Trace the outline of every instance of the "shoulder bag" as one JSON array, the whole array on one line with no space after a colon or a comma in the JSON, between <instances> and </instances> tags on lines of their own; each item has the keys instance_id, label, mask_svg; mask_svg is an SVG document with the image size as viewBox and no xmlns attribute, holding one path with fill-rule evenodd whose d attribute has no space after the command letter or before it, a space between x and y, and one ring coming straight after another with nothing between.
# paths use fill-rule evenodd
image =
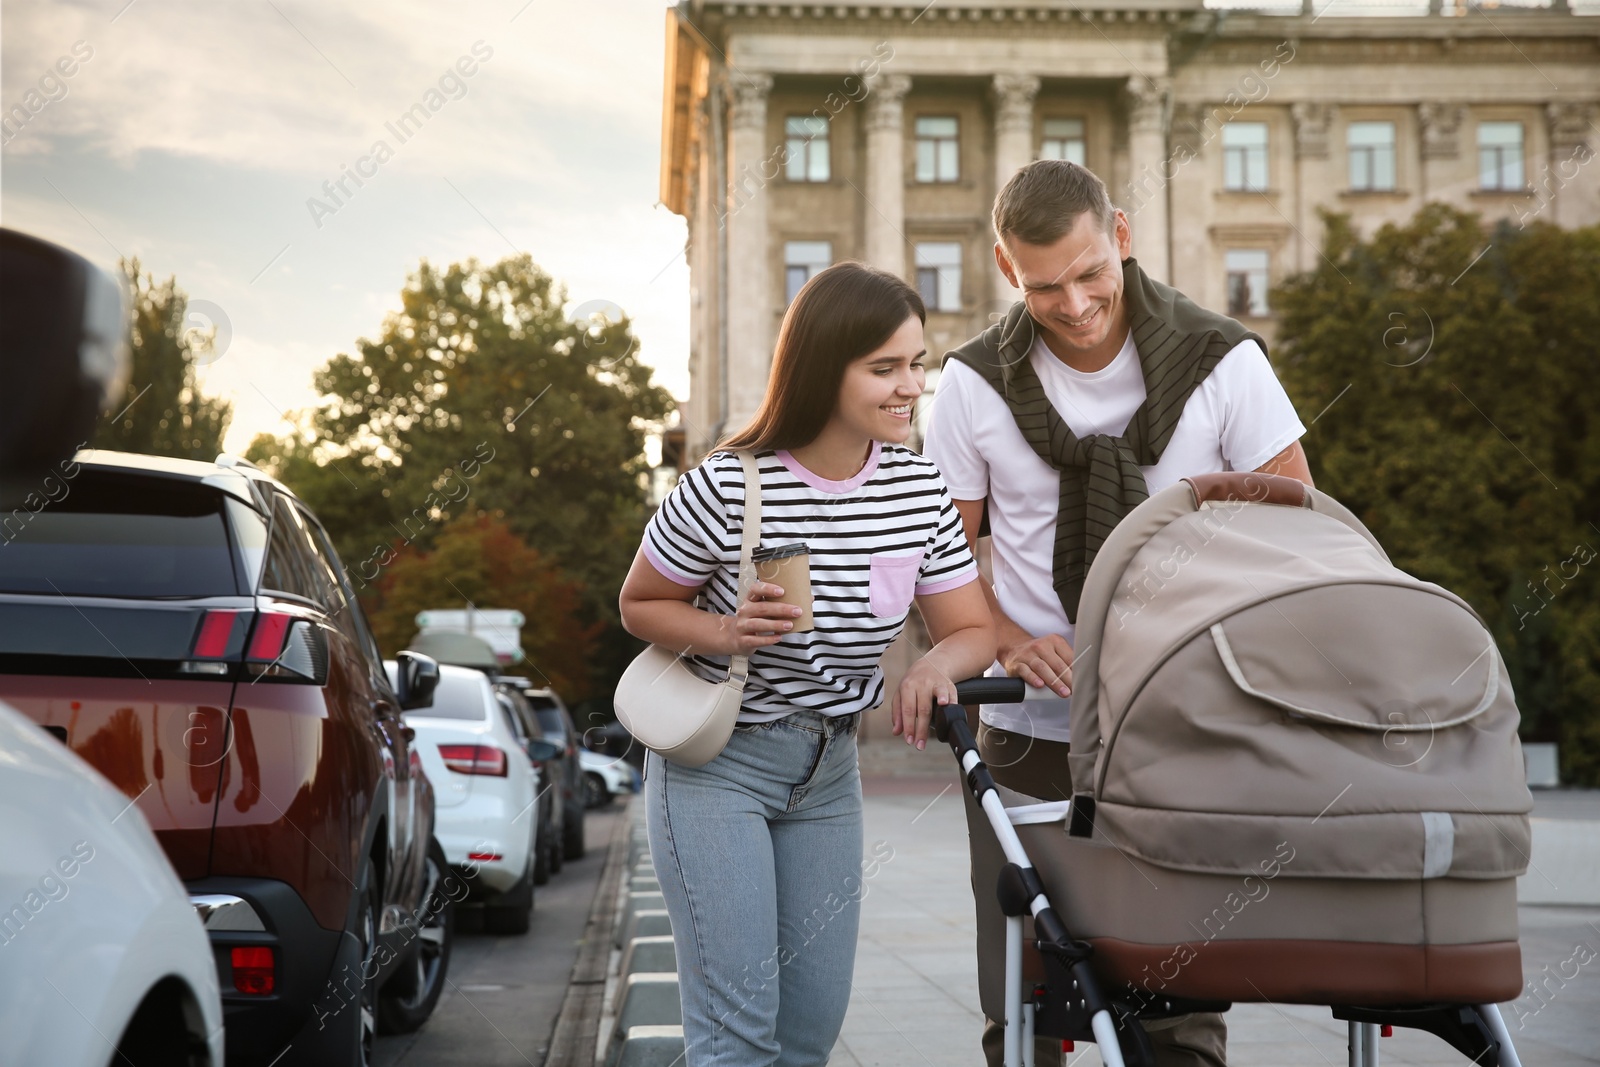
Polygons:
<instances>
[{"instance_id":1,"label":"shoulder bag","mask_svg":"<svg viewBox=\"0 0 1600 1067\"><path fill-rule=\"evenodd\" d=\"M748 654L732 655L726 680L708 682L691 671L680 654L653 644L631 663L615 689L614 704L618 719L644 746L675 763L696 768L712 760L722 751L732 733L739 712L748 673ZM745 513L736 604L742 604L755 577L751 556L760 538L761 504L759 473L754 455L748 452L740 452L745 482Z\"/></svg>"}]
</instances>

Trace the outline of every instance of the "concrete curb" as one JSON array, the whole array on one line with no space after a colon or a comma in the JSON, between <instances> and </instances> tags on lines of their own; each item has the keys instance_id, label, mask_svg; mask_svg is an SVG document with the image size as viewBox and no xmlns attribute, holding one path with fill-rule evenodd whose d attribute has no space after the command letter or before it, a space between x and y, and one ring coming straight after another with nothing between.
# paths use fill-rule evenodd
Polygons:
<instances>
[{"instance_id":1,"label":"concrete curb","mask_svg":"<svg viewBox=\"0 0 1600 1067\"><path fill-rule=\"evenodd\" d=\"M626 850L628 869L612 910L612 925L608 930L613 948L594 1039L595 1059L590 1067L682 1067L685 1051L674 951L669 920L651 862L641 809L630 813Z\"/></svg>"},{"instance_id":2,"label":"concrete curb","mask_svg":"<svg viewBox=\"0 0 1600 1067\"><path fill-rule=\"evenodd\" d=\"M593 1067L596 1059L605 988L612 959L612 928L615 921L620 888L628 868L631 836L635 821L631 811L624 811L615 822L607 854L567 992L555 1025L544 1067ZM619 798L631 809L633 798Z\"/></svg>"}]
</instances>

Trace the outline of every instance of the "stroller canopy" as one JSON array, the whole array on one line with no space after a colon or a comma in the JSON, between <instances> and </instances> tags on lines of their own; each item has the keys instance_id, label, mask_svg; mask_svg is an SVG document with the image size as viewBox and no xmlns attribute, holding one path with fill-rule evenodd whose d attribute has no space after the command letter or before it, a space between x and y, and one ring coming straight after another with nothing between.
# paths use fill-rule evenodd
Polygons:
<instances>
[{"instance_id":1,"label":"stroller canopy","mask_svg":"<svg viewBox=\"0 0 1600 1067\"><path fill-rule=\"evenodd\" d=\"M1526 871L1531 807L1517 735L1519 717L1505 668L1486 626L1455 594L1398 570L1357 518L1330 497L1295 480L1249 472L1191 478L1148 499L1120 523L1094 560L1082 595L1078 622L1070 764L1074 795L1092 800L1095 831L1135 857L1172 870L1248 875L1290 841L1295 859L1282 870L1285 877L1503 879Z\"/></svg>"}]
</instances>

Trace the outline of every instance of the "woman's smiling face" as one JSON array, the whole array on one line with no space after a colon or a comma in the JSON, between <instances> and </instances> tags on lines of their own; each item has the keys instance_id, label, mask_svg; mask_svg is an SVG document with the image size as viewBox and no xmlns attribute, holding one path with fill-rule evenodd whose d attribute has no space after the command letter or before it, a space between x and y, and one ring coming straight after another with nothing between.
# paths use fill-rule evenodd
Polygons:
<instances>
[{"instance_id":1,"label":"woman's smiling face","mask_svg":"<svg viewBox=\"0 0 1600 1067\"><path fill-rule=\"evenodd\" d=\"M903 445L910 437L915 403L925 386L924 359L926 355L922 321L914 315L908 317L884 345L849 364L845 370L833 421L836 427L868 439Z\"/></svg>"}]
</instances>

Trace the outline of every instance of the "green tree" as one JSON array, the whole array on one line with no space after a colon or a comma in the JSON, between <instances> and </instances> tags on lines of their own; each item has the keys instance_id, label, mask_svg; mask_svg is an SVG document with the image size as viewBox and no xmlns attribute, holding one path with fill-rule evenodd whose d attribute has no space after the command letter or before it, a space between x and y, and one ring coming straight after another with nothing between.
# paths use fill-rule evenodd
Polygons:
<instances>
[{"instance_id":1,"label":"green tree","mask_svg":"<svg viewBox=\"0 0 1600 1067\"><path fill-rule=\"evenodd\" d=\"M1546 224L1486 230L1478 216L1430 204L1404 225L1387 224L1364 241L1343 216L1327 215L1323 256L1314 270L1290 279L1274 294L1281 321L1274 362L1302 412L1317 413L1305 440L1318 486L1343 501L1370 527L1398 566L1463 595L1491 627L1516 688L1525 738L1560 741L1564 776L1600 785L1600 475L1600 391L1592 387L1600 340L1600 226L1567 232Z\"/></svg>"},{"instance_id":2,"label":"green tree","mask_svg":"<svg viewBox=\"0 0 1600 1067\"><path fill-rule=\"evenodd\" d=\"M212 351L217 330L198 331L188 323L188 299L171 275L159 285L135 258L120 263L131 297L131 371L127 406L119 418L99 420L90 447L210 461L222 450L222 440L232 413L231 403L201 394L196 382L195 359Z\"/></svg>"},{"instance_id":3,"label":"green tree","mask_svg":"<svg viewBox=\"0 0 1600 1067\"><path fill-rule=\"evenodd\" d=\"M370 615L374 633L386 656L406 647L416 633L415 615L429 608L479 606L520 610L526 620L520 635L525 662L508 670L554 688L569 702L589 696L591 681L587 668L601 624L584 625L577 619L582 591L498 519L482 514L455 519L441 530L431 552L405 546L378 580L382 607Z\"/></svg>"},{"instance_id":4,"label":"green tree","mask_svg":"<svg viewBox=\"0 0 1600 1067\"><path fill-rule=\"evenodd\" d=\"M401 292L401 310L387 318L377 339L359 341L356 353L338 355L316 374L315 385L327 402L307 415L309 434L252 448L316 507L352 571L386 545L431 546L441 524L466 514L490 512L558 569L580 589L579 620L605 628L590 663L596 690L607 691L635 646L617 620L616 596L647 518L645 436L672 408L671 395L650 383L651 369L638 360L636 341L625 316L568 321L562 289L525 254L486 267L474 260L439 270L424 260ZM480 606L500 607L490 596Z\"/></svg>"}]
</instances>

